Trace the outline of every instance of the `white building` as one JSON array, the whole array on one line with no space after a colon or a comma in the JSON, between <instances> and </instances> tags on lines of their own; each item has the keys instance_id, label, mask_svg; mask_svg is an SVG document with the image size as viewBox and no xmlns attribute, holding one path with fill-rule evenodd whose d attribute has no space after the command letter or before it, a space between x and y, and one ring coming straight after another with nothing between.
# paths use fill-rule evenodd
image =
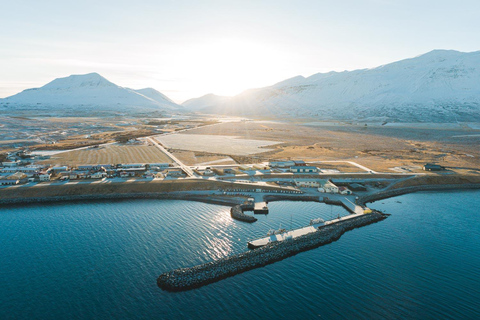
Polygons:
<instances>
[{"instance_id":1,"label":"white building","mask_svg":"<svg viewBox=\"0 0 480 320\"><path fill-rule=\"evenodd\" d=\"M271 161L270 163L269 161L269 166L273 168L289 168L296 165L294 161Z\"/></svg>"},{"instance_id":2,"label":"white building","mask_svg":"<svg viewBox=\"0 0 480 320\"><path fill-rule=\"evenodd\" d=\"M38 174L38 178L40 182L46 181L50 181L50 176L51 178L50 174L49 174L45 172L41 172L39 173Z\"/></svg>"},{"instance_id":3,"label":"white building","mask_svg":"<svg viewBox=\"0 0 480 320\"><path fill-rule=\"evenodd\" d=\"M292 173L314 173L318 172L318 168L313 166L293 166L289 168Z\"/></svg>"},{"instance_id":4,"label":"white building","mask_svg":"<svg viewBox=\"0 0 480 320\"><path fill-rule=\"evenodd\" d=\"M308 179L294 179L295 185L298 187L306 187L317 188L320 186L320 182L318 180Z\"/></svg>"},{"instance_id":5,"label":"white building","mask_svg":"<svg viewBox=\"0 0 480 320\"><path fill-rule=\"evenodd\" d=\"M321 187L320 186L318 190L319 192L330 193L339 193L339 189L335 184L330 181L326 181Z\"/></svg>"}]
</instances>

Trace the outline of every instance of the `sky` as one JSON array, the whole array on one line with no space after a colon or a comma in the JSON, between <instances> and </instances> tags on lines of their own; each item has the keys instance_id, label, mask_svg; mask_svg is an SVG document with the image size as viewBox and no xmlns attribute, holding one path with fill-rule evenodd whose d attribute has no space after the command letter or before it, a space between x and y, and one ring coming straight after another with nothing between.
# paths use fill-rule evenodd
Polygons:
<instances>
[{"instance_id":1,"label":"sky","mask_svg":"<svg viewBox=\"0 0 480 320\"><path fill-rule=\"evenodd\" d=\"M39 87L59 77L96 72L118 85L135 89L153 87L179 103L205 94L234 95L247 89L267 86L298 75L308 76L321 72L350 70L374 67L425 53L435 49L452 49L465 52L480 51L480 1L355 0L235 1L163 1L84 0L80 1L26 1L18 0L1 2L0 35L0 98L9 96L28 88Z\"/></svg>"}]
</instances>

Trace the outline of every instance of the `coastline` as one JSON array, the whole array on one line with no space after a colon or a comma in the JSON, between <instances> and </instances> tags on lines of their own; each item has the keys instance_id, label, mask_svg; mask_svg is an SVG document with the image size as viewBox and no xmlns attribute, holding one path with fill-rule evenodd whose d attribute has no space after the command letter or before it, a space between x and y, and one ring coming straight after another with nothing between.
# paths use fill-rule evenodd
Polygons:
<instances>
[{"instance_id":1,"label":"coastline","mask_svg":"<svg viewBox=\"0 0 480 320\"><path fill-rule=\"evenodd\" d=\"M358 203L362 205L380 200L398 196L411 193L426 191L452 191L471 190L480 189L480 183L469 183L467 184L454 184L432 185L422 185L406 187L386 190L359 197Z\"/></svg>"},{"instance_id":2,"label":"coastline","mask_svg":"<svg viewBox=\"0 0 480 320\"><path fill-rule=\"evenodd\" d=\"M214 193L223 188L231 188L231 182L202 180L193 180L145 181L122 182L99 184L79 184L65 185L59 184L28 187L6 188L0 191L0 206L7 206L13 204L41 203L90 200L129 199L158 199L189 200L222 205L231 206L242 204L246 197L221 194ZM384 190L365 195L359 196L357 203L361 205L388 198L421 191L436 191L459 190L480 189L480 182L468 180L455 183L438 183L441 181L425 181L421 178L415 178L395 184ZM263 199L268 202L279 201L319 201L319 197L305 194L294 195L277 193L264 195ZM236 184L236 188L243 190L242 192L255 192L255 186L250 184ZM271 190L284 190L274 186L262 186L262 189ZM446 182L454 182L449 179L442 179Z\"/></svg>"}]
</instances>

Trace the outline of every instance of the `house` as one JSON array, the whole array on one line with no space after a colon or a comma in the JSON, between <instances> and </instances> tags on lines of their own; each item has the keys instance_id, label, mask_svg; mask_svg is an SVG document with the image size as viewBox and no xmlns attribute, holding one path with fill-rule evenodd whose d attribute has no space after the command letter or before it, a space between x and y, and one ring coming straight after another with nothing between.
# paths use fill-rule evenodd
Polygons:
<instances>
[{"instance_id":1,"label":"house","mask_svg":"<svg viewBox=\"0 0 480 320\"><path fill-rule=\"evenodd\" d=\"M92 165L78 165L77 168L78 170L85 171L89 171L94 169L94 166Z\"/></svg>"},{"instance_id":2,"label":"house","mask_svg":"<svg viewBox=\"0 0 480 320\"><path fill-rule=\"evenodd\" d=\"M293 163L294 161L294 166L306 166L307 164L302 160L294 160Z\"/></svg>"},{"instance_id":3,"label":"house","mask_svg":"<svg viewBox=\"0 0 480 320\"><path fill-rule=\"evenodd\" d=\"M151 170L161 171L167 169L169 167L169 163L151 163L146 166Z\"/></svg>"},{"instance_id":4,"label":"house","mask_svg":"<svg viewBox=\"0 0 480 320\"><path fill-rule=\"evenodd\" d=\"M269 166L273 168L289 168L296 165L294 161L287 160L289 161L273 161L269 162Z\"/></svg>"},{"instance_id":5,"label":"house","mask_svg":"<svg viewBox=\"0 0 480 320\"><path fill-rule=\"evenodd\" d=\"M318 168L313 166L293 166L289 168L292 173L314 173L318 172Z\"/></svg>"},{"instance_id":6,"label":"house","mask_svg":"<svg viewBox=\"0 0 480 320\"><path fill-rule=\"evenodd\" d=\"M329 193L339 193L339 187L335 185L332 181L328 180L326 182L322 184L322 186L318 188L319 193L320 192Z\"/></svg>"},{"instance_id":7,"label":"house","mask_svg":"<svg viewBox=\"0 0 480 320\"><path fill-rule=\"evenodd\" d=\"M55 173L58 173L62 171L68 171L68 166L60 166L58 167L54 167L50 169Z\"/></svg>"},{"instance_id":8,"label":"house","mask_svg":"<svg viewBox=\"0 0 480 320\"><path fill-rule=\"evenodd\" d=\"M26 183L28 180L28 178L26 174L21 172L16 172L6 177L7 179L14 180L18 180L18 183Z\"/></svg>"},{"instance_id":9,"label":"house","mask_svg":"<svg viewBox=\"0 0 480 320\"><path fill-rule=\"evenodd\" d=\"M436 164L428 163L424 165L423 168L424 171L440 171L445 170L445 167Z\"/></svg>"},{"instance_id":10,"label":"house","mask_svg":"<svg viewBox=\"0 0 480 320\"><path fill-rule=\"evenodd\" d=\"M182 170L178 169L172 169L174 170L169 170L166 175L168 177L181 177L185 176L185 174Z\"/></svg>"},{"instance_id":11,"label":"house","mask_svg":"<svg viewBox=\"0 0 480 320\"><path fill-rule=\"evenodd\" d=\"M125 169L128 168L143 168L145 171L145 164L136 163L133 163L129 164L123 164L119 165L120 167Z\"/></svg>"},{"instance_id":12,"label":"house","mask_svg":"<svg viewBox=\"0 0 480 320\"><path fill-rule=\"evenodd\" d=\"M148 171L144 173L143 177L147 179L153 179L157 176L153 173L154 172Z\"/></svg>"},{"instance_id":13,"label":"house","mask_svg":"<svg viewBox=\"0 0 480 320\"><path fill-rule=\"evenodd\" d=\"M90 178L95 179L100 179L105 178L107 174L105 172L97 171L99 172L92 173L90 176Z\"/></svg>"},{"instance_id":14,"label":"house","mask_svg":"<svg viewBox=\"0 0 480 320\"><path fill-rule=\"evenodd\" d=\"M70 179L82 179L86 178L89 173L89 171L81 171L75 170L77 171L72 171L70 175Z\"/></svg>"},{"instance_id":15,"label":"house","mask_svg":"<svg viewBox=\"0 0 480 320\"><path fill-rule=\"evenodd\" d=\"M348 195L352 194L352 191L348 189L348 188L344 186L340 186L339 188L338 186L338 192L343 195Z\"/></svg>"},{"instance_id":16,"label":"house","mask_svg":"<svg viewBox=\"0 0 480 320\"><path fill-rule=\"evenodd\" d=\"M37 179L41 182L46 181L50 181L50 179L51 175L48 173L44 171L40 172L39 171L36 175Z\"/></svg>"},{"instance_id":17,"label":"house","mask_svg":"<svg viewBox=\"0 0 480 320\"><path fill-rule=\"evenodd\" d=\"M120 175L121 178L133 177L135 176L135 172L133 171L121 171L119 175Z\"/></svg>"},{"instance_id":18,"label":"house","mask_svg":"<svg viewBox=\"0 0 480 320\"><path fill-rule=\"evenodd\" d=\"M19 184L19 180L11 179L0 179L0 185L15 185Z\"/></svg>"},{"instance_id":19,"label":"house","mask_svg":"<svg viewBox=\"0 0 480 320\"><path fill-rule=\"evenodd\" d=\"M310 179L294 179L295 185L298 187L306 187L317 188L321 185L320 184L318 180Z\"/></svg>"},{"instance_id":20,"label":"house","mask_svg":"<svg viewBox=\"0 0 480 320\"><path fill-rule=\"evenodd\" d=\"M206 169L202 171L198 171L204 176L214 176L215 174L216 173L209 168Z\"/></svg>"},{"instance_id":21,"label":"house","mask_svg":"<svg viewBox=\"0 0 480 320\"><path fill-rule=\"evenodd\" d=\"M19 165L20 163L20 161L11 161L7 162L2 162L2 166L5 167L15 167Z\"/></svg>"}]
</instances>

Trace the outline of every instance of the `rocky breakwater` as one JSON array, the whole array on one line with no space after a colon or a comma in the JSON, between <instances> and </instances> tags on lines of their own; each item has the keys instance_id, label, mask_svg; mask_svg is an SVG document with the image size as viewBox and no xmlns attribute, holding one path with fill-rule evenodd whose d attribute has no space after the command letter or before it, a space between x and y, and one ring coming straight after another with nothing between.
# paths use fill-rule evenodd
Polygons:
<instances>
[{"instance_id":1,"label":"rocky breakwater","mask_svg":"<svg viewBox=\"0 0 480 320\"><path fill-rule=\"evenodd\" d=\"M253 217L254 216L246 215L243 211L248 208L245 207L249 205L241 204L243 205L237 205L231 208L230 212L232 218L238 220L251 223L257 221L257 218Z\"/></svg>"},{"instance_id":2,"label":"rocky breakwater","mask_svg":"<svg viewBox=\"0 0 480 320\"><path fill-rule=\"evenodd\" d=\"M375 210L373 213L363 215L323 227L316 232L305 235L294 239L278 242L274 242L260 248L235 255L204 264L188 268L183 268L174 270L161 274L157 280L157 284L161 289L169 291L184 291L200 287L255 268L261 267L279 261L296 254L305 251L330 243L337 240L347 231L374 223L384 219L388 216Z\"/></svg>"}]
</instances>

